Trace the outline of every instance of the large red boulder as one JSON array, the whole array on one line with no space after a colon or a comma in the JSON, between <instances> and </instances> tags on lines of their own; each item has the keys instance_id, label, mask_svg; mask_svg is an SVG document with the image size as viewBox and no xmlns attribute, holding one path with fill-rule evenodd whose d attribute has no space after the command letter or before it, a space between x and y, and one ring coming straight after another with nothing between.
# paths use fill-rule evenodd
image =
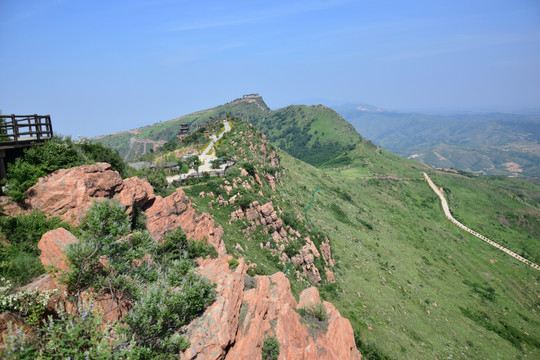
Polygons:
<instances>
[{"instance_id":1,"label":"large red boulder","mask_svg":"<svg viewBox=\"0 0 540 360\"><path fill-rule=\"evenodd\" d=\"M45 213L50 216L59 216L64 220L73 224L78 225L82 217L94 200L94 198L112 198L116 192L120 190L123 184L122 179L117 171L111 170L111 166L106 163L98 163L94 165L87 165L66 169L58 170L45 177L39 179L37 184L27 190L27 203L31 209L37 209Z\"/></svg>"},{"instance_id":2,"label":"large red boulder","mask_svg":"<svg viewBox=\"0 0 540 360\"><path fill-rule=\"evenodd\" d=\"M76 237L64 228L58 228L45 233L40 240L37 247L41 250L40 259L45 268L52 268L64 271L68 271L67 260L66 256L64 252L67 246L78 241Z\"/></svg>"}]
</instances>

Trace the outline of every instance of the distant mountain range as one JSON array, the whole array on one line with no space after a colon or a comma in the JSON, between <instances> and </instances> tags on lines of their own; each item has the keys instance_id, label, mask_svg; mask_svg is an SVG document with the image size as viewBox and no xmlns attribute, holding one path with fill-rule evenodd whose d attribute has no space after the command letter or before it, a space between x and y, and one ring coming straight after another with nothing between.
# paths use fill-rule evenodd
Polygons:
<instances>
[{"instance_id":1,"label":"distant mountain range","mask_svg":"<svg viewBox=\"0 0 540 360\"><path fill-rule=\"evenodd\" d=\"M410 158L438 168L451 168L489 175L504 175L540 177L540 114L478 113L456 114L438 114L404 113L383 110L369 105L348 104L332 107L355 127L358 132L375 143L396 154Z\"/></svg>"}]
</instances>

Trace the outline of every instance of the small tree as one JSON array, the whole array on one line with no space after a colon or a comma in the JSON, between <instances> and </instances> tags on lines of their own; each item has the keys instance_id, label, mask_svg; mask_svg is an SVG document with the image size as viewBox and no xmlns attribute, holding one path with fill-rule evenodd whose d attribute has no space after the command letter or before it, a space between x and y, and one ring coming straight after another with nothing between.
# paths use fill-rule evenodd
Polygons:
<instances>
[{"instance_id":1,"label":"small tree","mask_svg":"<svg viewBox=\"0 0 540 360\"><path fill-rule=\"evenodd\" d=\"M262 359L265 360L277 360L279 356L280 352L280 346L278 341L276 337L269 337L264 340L264 341L262 349Z\"/></svg>"},{"instance_id":2,"label":"small tree","mask_svg":"<svg viewBox=\"0 0 540 360\"><path fill-rule=\"evenodd\" d=\"M212 169L219 169L222 163L223 162L219 159L215 159L217 160L213 160L211 161L212 167L211 165Z\"/></svg>"}]
</instances>

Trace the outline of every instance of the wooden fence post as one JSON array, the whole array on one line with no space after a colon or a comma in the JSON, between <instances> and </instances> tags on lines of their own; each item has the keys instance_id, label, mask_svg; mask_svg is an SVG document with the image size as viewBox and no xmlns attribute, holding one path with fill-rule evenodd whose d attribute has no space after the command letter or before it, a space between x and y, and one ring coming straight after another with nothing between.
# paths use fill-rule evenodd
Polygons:
<instances>
[{"instance_id":1,"label":"wooden fence post","mask_svg":"<svg viewBox=\"0 0 540 360\"><path fill-rule=\"evenodd\" d=\"M12 121L13 133L14 137L14 141L18 141L18 136L19 138L18 132L19 134L18 127L16 122L16 118L14 114L11 114Z\"/></svg>"}]
</instances>

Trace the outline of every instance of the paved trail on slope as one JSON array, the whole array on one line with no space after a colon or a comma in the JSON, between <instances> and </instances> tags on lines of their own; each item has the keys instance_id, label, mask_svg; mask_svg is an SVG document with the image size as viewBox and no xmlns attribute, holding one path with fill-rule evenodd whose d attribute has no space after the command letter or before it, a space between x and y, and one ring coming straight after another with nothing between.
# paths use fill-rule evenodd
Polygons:
<instances>
[{"instance_id":1,"label":"paved trail on slope","mask_svg":"<svg viewBox=\"0 0 540 360\"><path fill-rule=\"evenodd\" d=\"M530 261L510 250L467 227L455 219L450 212L448 204L444 196L430 178L427 173L424 172L423 174L426 180L434 192L438 195L441 200L442 207L446 217L457 226L479 238L489 244L493 246L522 262L540 271L540 266Z\"/></svg>"}]
</instances>

